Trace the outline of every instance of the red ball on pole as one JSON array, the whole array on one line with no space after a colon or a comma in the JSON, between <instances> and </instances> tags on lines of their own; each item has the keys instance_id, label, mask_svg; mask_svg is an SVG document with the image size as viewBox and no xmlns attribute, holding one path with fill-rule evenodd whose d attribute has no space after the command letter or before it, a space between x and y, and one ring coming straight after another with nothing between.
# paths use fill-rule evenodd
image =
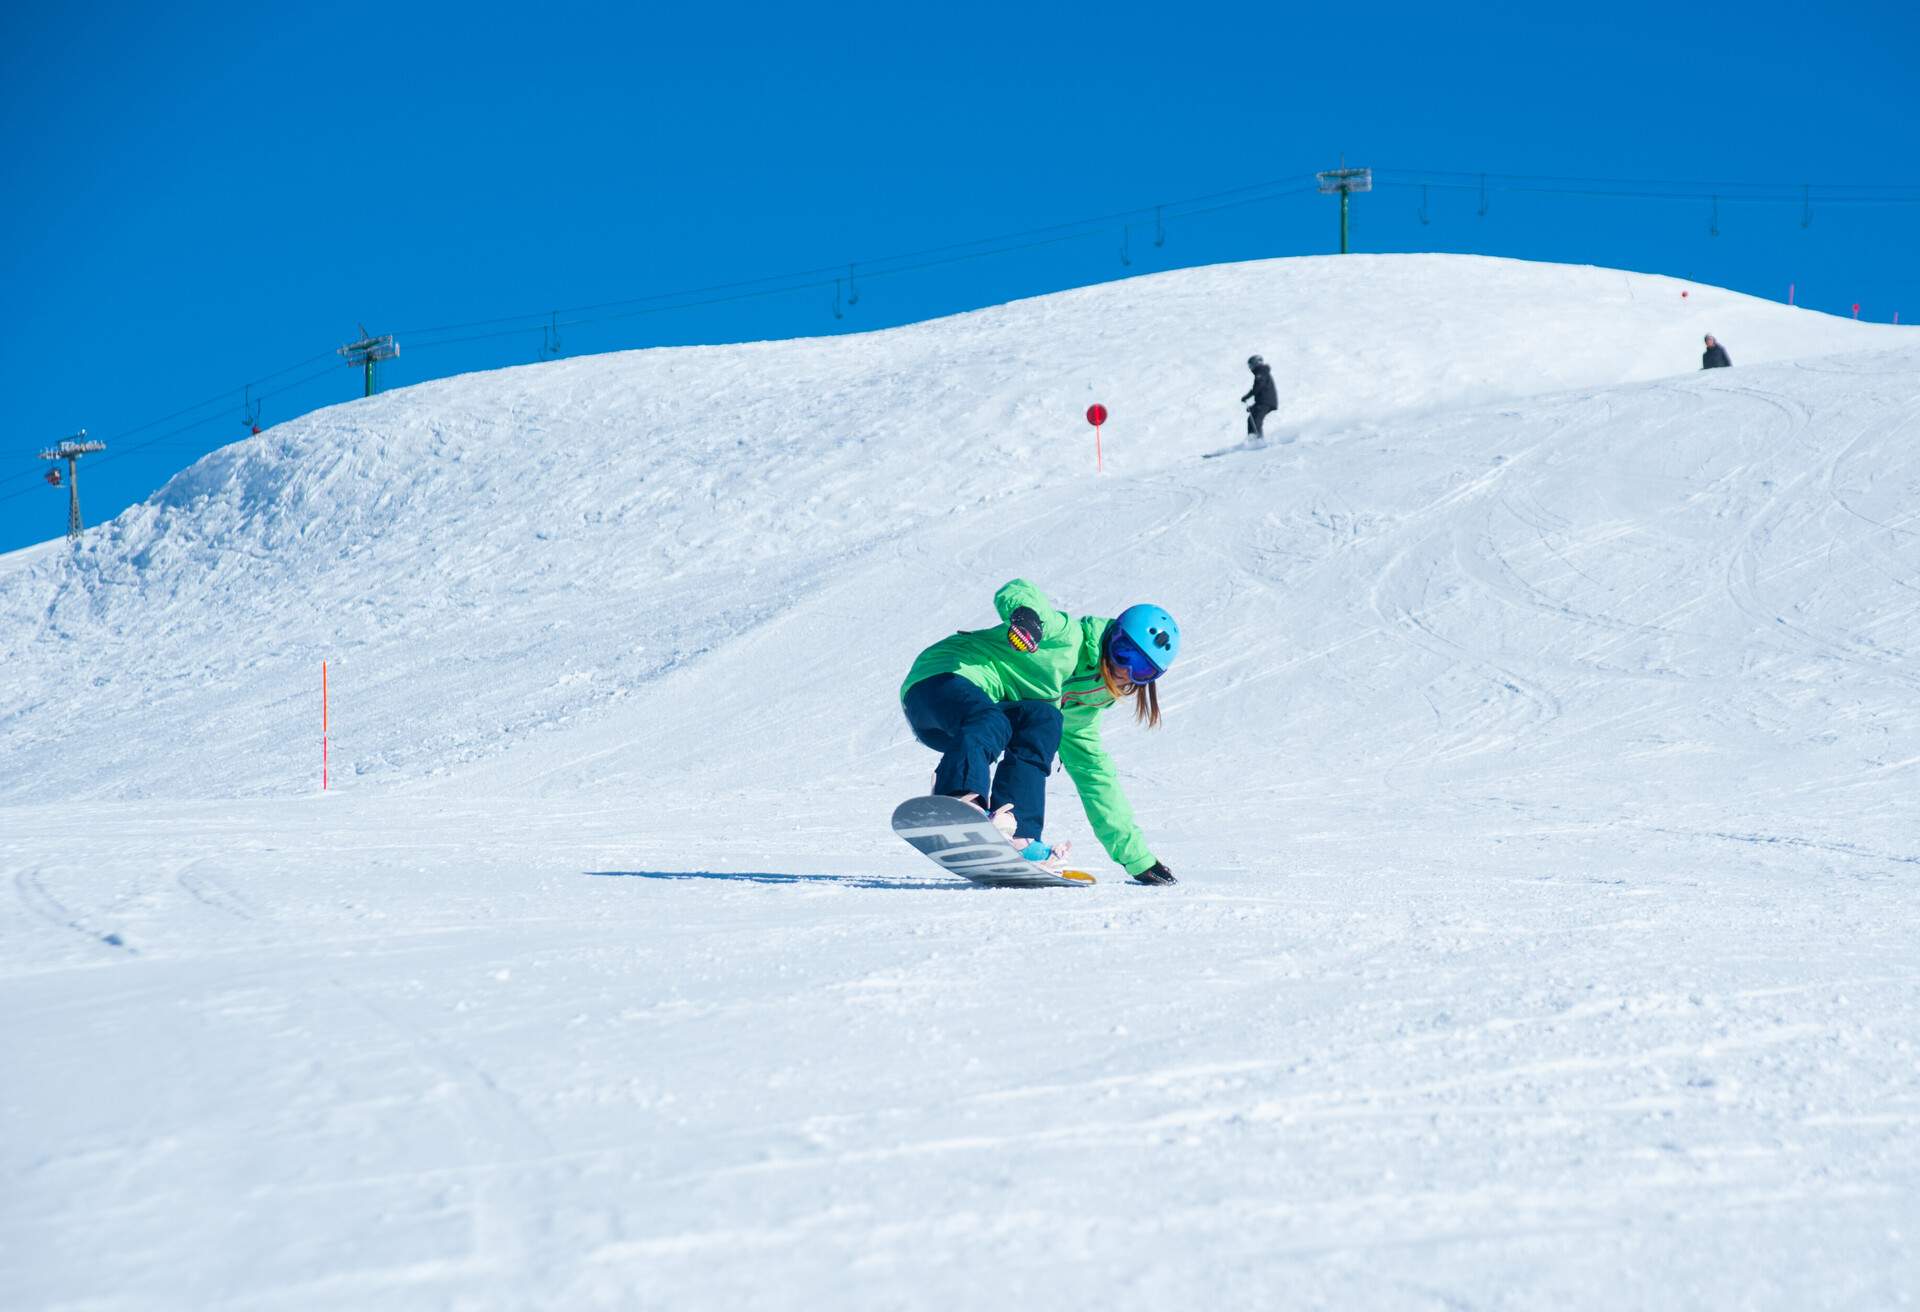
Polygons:
<instances>
[{"instance_id":1,"label":"red ball on pole","mask_svg":"<svg viewBox=\"0 0 1920 1312\"><path fill-rule=\"evenodd\" d=\"M1096 452L1097 472L1103 472L1103 457L1100 438L1100 428L1108 418L1108 412L1105 406L1096 402L1090 406L1086 412L1087 421L1096 429Z\"/></svg>"}]
</instances>

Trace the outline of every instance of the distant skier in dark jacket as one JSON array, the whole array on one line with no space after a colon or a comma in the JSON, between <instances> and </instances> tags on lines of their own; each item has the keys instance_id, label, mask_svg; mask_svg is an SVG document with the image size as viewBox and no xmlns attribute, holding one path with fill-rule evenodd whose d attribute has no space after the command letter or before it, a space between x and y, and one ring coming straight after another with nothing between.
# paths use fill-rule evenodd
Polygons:
<instances>
[{"instance_id":1,"label":"distant skier in dark jacket","mask_svg":"<svg viewBox=\"0 0 1920 1312\"><path fill-rule=\"evenodd\" d=\"M1730 367L1731 361L1725 348L1717 342L1713 335L1709 334L1704 337L1705 347L1702 369Z\"/></svg>"},{"instance_id":2,"label":"distant skier in dark jacket","mask_svg":"<svg viewBox=\"0 0 1920 1312\"><path fill-rule=\"evenodd\" d=\"M1254 440L1264 440L1263 425L1265 416L1277 409L1277 392L1270 368L1261 356L1253 355L1247 363L1254 376L1253 385L1239 400L1246 403L1251 397L1252 403L1248 408L1247 432Z\"/></svg>"}]
</instances>

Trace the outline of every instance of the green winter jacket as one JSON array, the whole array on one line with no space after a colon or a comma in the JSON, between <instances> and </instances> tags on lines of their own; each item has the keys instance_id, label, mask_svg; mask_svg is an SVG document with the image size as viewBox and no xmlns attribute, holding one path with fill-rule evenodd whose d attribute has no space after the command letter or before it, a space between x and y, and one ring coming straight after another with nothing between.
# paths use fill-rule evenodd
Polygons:
<instances>
[{"instance_id":1,"label":"green winter jacket","mask_svg":"<svg viewBox=\"0 0 1920 1312\"><path fill-rule=\"evenodd\" d=\"M1023 605L1040 616L1044 636L1037 651L1024 654L1010 644L1006 626L958 632L924 650L913 664L901 688L901 698L916 683L939 674L954 673L968 680L997 702L1037 700L1059 704L1064 715L1060 759L1075 784L1094 831L1110 857L1132 876L1156 863L1119 785L1115 765L1101 743L1097 715L1116 701L1104 684L1099 669L1102 640L1112 619L1085 616L1076 621L1056 608L1036 586L1020 578L1004 584L995 595L995 607L1004 622Z\"/></svg>"}]
</instances>

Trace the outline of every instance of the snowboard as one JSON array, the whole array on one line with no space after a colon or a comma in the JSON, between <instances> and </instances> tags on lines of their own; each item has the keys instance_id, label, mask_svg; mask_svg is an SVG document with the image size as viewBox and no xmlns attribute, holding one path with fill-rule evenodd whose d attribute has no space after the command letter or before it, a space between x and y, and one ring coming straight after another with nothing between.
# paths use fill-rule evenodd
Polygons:
<instances>
[{"instance_id":1,"label":"snowboard","mask_svg":"<svg viewBox=\"0 0 1920 1312\"><path fill-rule=\"evenodd\" d=\"M1096 882L1091 874L1073 870L1057 876L1022 858L982 811L956 798L944 796L921 796L907 799L894 809L891 824L895 832L945 870L981 885L1009 887L1084 886Z\"/></svg>"},{"instance_id":2,"label":"snowboard","mask_svg":"<svg viewBox=\"0 0 1920 1312\"><path fill-rule=\"evenodd\" d=\"M1202 459L1214 459L1237 453L1266 450L1275 446L1290 445L1296 440L1294 434L1273 434L1261 439L1256 439L1250 436L1242 442L1214 451L1203 453Z\"/></svg>"}]
</instances>

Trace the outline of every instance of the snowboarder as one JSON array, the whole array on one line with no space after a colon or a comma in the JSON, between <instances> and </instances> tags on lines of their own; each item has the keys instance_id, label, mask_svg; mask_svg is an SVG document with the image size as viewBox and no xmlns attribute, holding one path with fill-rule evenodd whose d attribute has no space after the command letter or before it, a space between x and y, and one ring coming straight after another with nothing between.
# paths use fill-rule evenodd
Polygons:
<instances>
[{"instance_id":1,"label":"snowboarder","mask_svg":"<svg viewBox=\"0 0 1920 1312\"><path fill-rule=\"evenodd\" d=\"M1707 334L1704 339L1705 347L1703 358L1702 369L1730 367L1731 361L1725 348L1717 342L1713 335Z\"/></svg>"},{"instance_id":2,"label":"snowboarder","mask_svg":"<svg viewBox=\"0 0 1920 1312\"><path fill-rule=\"evenodd\" d=\"M1173 873L1150 852L1117 781L1116 767L1101 742L1097 716L1121 700L1132 700L1136 719L1156 727L1161 719L1155 682L1172 663L1181 642L1178 626L1167 612L1154 605L1132 605L1115 618L1068 617L1031 583L1017 578L1000 587L993 600L1002 625L953 634L929 647L916 658L901 689L903 710L916 739L941 754L932 792L961 798L985 811L1022 856L1056 873L1064 867L1066 844L1050 845L1043 839L1046 785L1056 751L1075 784L1089 820L1108 854L1139 883L1174 884Z\"/></svg>"},{"instance_id":3,"label":"snowboarder","mask_svg":"<svg viewBox=\"0 0 1920 1312\"><path fill-rule=\"evenodd\" d=\"M1261 356L1255 355L1249 358L1247 363L1254 376L1253 385L1239 400L1246 403L1251 397L1252 403L1248 408L1247 430L1250 440L1264 441L1263 425L1265 416L1277 409L1277 393L1270 368Z\"/></svg>"}]
</instances>

